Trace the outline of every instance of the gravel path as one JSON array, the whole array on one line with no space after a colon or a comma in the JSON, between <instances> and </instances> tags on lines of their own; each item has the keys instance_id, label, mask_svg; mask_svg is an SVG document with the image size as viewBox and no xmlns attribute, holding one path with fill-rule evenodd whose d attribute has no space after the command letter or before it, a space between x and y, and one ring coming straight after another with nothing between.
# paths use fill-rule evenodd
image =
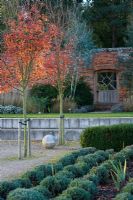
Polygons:
<instances>
[{"instance_id":1,"label":"gravel path","mask_svg":"<svg viewBox=\"0 0 133 200\"><path fill-rule=\"evenodd\" d=\"M0 142L0 181L3 180L5 180L15 178L19 176L29 169L31 169L36 166L40 164L50 162L60 157L69 152L79 148L80 147L78 144L74 144L70 146L57 146L53 149L51 150L47 150L43 147L41 143L32 143L32 157L28 159L18 160L17 155L17 143L15 142Z\"/></svg>"}]
</instances>

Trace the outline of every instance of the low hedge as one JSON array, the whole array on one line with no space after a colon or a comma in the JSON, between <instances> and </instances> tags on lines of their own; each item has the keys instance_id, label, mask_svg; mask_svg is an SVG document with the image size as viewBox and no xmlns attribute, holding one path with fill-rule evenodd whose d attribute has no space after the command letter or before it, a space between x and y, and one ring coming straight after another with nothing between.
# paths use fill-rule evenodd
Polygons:
<instances>
[{"instance_id":1,"label":"low hedge","mask_svg":"<svg viewBox=\"0 0 133 200\"><path fill-rule=\"evenodd\" d=\"M123 159L120 159L124 157L125 160L129 160L132 159L133 153L133 146L130 146L125 148L124 149L117 153L117 158L116 155L115 155L110 158L110 160L108 160L102 163L100 166L94 167L90 170L88 174L84 176L84 178L90 181L93 181L96 185L101 184L103 184L108 183L111 177L111 173L110 173L112 169L112 163L109 161L111 160L115 165L119 164L121 162L122 165L123 163ZM123 191L125 192L126 191L127 193L127 190Z\"/></svg>"},{"instance_id":2,"label":"low hedge","mask_svg":"<svg viewBox=\"0 0 133 200\"><path fill-rule=\"evenodd\" d=\"M8 194L10 195L7 196L7 200L47 200L47 198L46 198L39 192L33 189L25 189L19 188L15 190L14 190Z\"/></svg>"},{"instance_id":3,"label":"low hedge","mask_svg":"<svg viewBox=\"0 0 133 200\"><path fill-rule=\"evenodd\" d=\"M90 127L85 129L82 133L80 138L80 142L82 147L86 147L93 146L97 148L98 149L103 149L103 150L107 149L112 148L116 151L118 151L120 150L125 146L133 144L133 139L132 135L133 131L133 124L121 124L117 125L106 126L94 127Z\"/></svg>"},{"instance_id":4,"label":"low hedge","mask_svg":"<svg viewBox=\"0 0 133 200\"><path fill-rule=\"evenodd\" d=\"M82 188L78 187L71 187L67 189L64 193L64 195L68 195L69 198L73 200L90 200L90 196L89 192L88 192Z\"/></svg>"},{"instance_id":5,"label":"low hedge","mask_svg":"<svg viewBox=\"0 0 133 200\"><path fill-rule=\"evenodd\" d=\"M69 165L71 165L75 163L78 157L85 155L94 153L96 150L96 148L92 147L87 147L89 148L80 149L66 155L56 162L57 163L52 164L48 163L49 164L43 164L37 167L30 171L28 171L21 176L21 178L10 181L0 181L0 198L1 198L5 199L9 193L9 192L18 188L30 188L34 186L37 186L42 180L48 176L51 176L56 174L57 172L58 183L59 181L59 177L64 177L64 175L68 178L73 178L75 177L73 173L72 172L64 171L63 172L63 167ZM43 190L39 188L39 189L43 195L46 193L46 190ZM81 167L85 167L84 165ZM77 168L78 170L78 165ZM37 187L36 189L38 189ZM47 196L46 194L45 196ZM27 193L27 190L26 191Z\"/></svg>"},{"instance_id":6,"label":"low hedge","mask_svg":"<svg viewBox=\"0 0 133 200\"><path fill-rule=\"evenodd\" d=\"M133 200L133 195L129 194L131 193L125 192L123 193L121 193L117 195L114 199L115 200Z\"/></svg>"},{"instance_id":7,"label":"low hedge","mask_svg":"<svg viewBox=\"0 0 133 200\"><path fill-rule=\"evenodd\" d=\"M79 199L84 200L86 199L86 195L80 196L80 193L76 191L78 190L75 188L79 188L82 190L83 194L87 194L87 200L92 200L94 195L97 191L96 187L96 183L89 180L86 180L82 179L85 174L88 173L89 173L93 166L98 166L99 164L100 163L104 161L102 160L108 160L109 156L109 154L107 151L99 150L94 153L95 154L91 154L84 156L86 157L85 161L83 158L85 157L81 156L81 159L77 159L77 163L76 163L73 165L69 165L65 167L64 167L63 171L66 172L67 172L67 177L71 177L72 173L74 177L70 178L70 183L66 189L67 190L64 190L62 194L55 198L57 200L65 199L66 200L73 199L71 200ZM89 161L92 161L93 165L92 164L88 165ZM99 179L95 182L99 183ZM69 193L69 191L72 191L72 194ZM68 176L68 173L70 173L70 176ZM59 174L54 175L57 177L58 175ZM54 184L52 184L51 187L52 188ZM77 195L76 198L75 197L76 194ZM74 191L75 195L73 194ZM58 173L61 174L61 172ZM45 187L47 187L46 184ZM85 193L83 191L84 189Z\"/></svg>"},{"instance_id":8,"label":"low hedge","mask_svg":"<svg viewBox=\"0 0 133 200\"><path fill-rule=\"evenodd\" d=\"M133 199L133 182L128 182L126 186L124 186L121 192L122 193L117 194L117 195L114 200L128 200L126 199L131 200Z\"/></svg>"}]
</instances>

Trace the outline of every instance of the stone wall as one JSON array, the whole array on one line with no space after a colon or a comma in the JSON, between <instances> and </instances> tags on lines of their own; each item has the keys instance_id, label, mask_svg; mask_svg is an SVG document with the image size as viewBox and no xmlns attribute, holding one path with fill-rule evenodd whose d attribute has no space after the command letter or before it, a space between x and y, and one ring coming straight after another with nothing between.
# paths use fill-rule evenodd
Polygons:
<instances>
[{"instance_id":1,"label":"stone wall","mask_svg":"<svg viewBox=\"0 0 133 200\"><path fill-rule=\"evenodd\" d=\"M110 125L124 123L133 123L133 118L83 118L77 118L79 119L73 118L66 118L65 121L65 139L68 140L79 140L81 132L87 127L97 126L106 125ZM44 118L46 119L31 119L31 136L32 140L42 140L43 136L44 136L49 133L54 135L56 136L58 135L59 119L59 118L48 119ZM19 119L0 119L0 140L17 140L17 135L18 125Z\"/></svg>"}]
</instances>

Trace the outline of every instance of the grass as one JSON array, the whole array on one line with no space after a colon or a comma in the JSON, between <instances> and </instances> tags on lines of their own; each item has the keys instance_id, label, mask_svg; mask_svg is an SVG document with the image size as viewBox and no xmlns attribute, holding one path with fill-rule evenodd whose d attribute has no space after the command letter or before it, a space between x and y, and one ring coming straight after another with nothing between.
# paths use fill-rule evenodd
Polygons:
<instances>
[{"instance_id":1,"label":"grass","mask_svg":"<svg viewBox=\"0 0 133 200\"><path fill-rule=\"evenodd\" d=\"M106 117L104 118L113 117L133 117L133 112L123 112L119 113L66 113L65 116L67 118L102 118ZM28 118L58 118L59 116L59 114L57 113L53 113L47 114L47 113L45 114L27 114ZM24 116L21 114L0 114L0 118L21 118Z\"/></svg>"}]
</instances>

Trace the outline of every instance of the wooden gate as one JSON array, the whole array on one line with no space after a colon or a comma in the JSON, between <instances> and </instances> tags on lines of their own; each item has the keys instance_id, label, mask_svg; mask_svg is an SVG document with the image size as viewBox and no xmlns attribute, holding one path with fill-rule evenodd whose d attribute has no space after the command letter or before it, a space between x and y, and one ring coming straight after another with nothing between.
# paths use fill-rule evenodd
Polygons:
<instances>
[{"instance_id":1,"label":"wooden gate","mask_svg":"<svg viewBox=\"0 0 133 200\"><path fill-rule=\"evenodd\" d=\"M106 91L99 91L98 94L98 102L101 103L118 103L119 99L118 92L117 90L108 90Z\"/></svg>"},{"instance_id":2,"label":"wooden gate","mask_svg":"<svg viewBox=\"0 0 133 200\"><path fill-rule=\"evenodd\" d=\"M104 72L98 72L97 77L97 102L100 103L118 103L119 101L119 97L117 87L117 79L116 75L117 76L116 72L108 72L102 71Z\"/></svg>"}]
</instances>

